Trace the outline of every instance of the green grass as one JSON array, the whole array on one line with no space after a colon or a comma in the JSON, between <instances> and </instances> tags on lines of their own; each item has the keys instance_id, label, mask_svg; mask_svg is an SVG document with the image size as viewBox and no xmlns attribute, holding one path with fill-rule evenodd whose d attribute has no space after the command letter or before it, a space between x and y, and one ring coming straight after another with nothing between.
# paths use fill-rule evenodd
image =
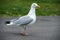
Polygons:
<instances>
[{"instance_id":1,"label":"green grass","mask_svg":"<svg viewBox=\"0 0 60 40\"><path fill-rule=\"evenodd\" d=\"M25 15L29 12L31 4L34 2L35 2L41 6L41 8L40 9L36 9L36 12L37 16L59 16L60 14L60 0L11 0L7 1L9 0L2 1L4 0L0 1L0 16L21 16Z\"/></svg>"}]
</instances>

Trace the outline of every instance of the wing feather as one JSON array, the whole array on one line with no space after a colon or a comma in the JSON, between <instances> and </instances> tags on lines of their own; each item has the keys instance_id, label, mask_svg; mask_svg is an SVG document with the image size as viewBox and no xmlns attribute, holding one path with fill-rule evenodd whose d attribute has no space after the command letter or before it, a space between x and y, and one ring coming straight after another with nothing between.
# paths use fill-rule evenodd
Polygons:
<instances>
[{"instance_id":1,"label":"wing feather","mask_svg":"<svg viewBox=\"0 0 60 40\"><path fill-rule=\"evenodd\" d=\"M19 19L15 21L15 24L22 25L26 25L33 21L33 19L28 16L24 16L26 17L19 18Z\"/></svg>"}]
</instances>

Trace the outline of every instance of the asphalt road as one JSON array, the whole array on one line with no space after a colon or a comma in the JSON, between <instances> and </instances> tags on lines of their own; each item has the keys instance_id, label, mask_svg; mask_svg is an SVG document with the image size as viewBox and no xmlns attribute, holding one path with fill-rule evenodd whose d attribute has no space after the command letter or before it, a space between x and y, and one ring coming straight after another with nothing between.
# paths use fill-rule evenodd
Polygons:
<instances>
[{"instance_id":1,"label":"asphalt road","mask_svg":"<svg viewBox=\"0 0 60 40\"><path fill-rule=\"evenodd\" d=\"M2 18L4 17L0 18L0 40L60 40L60 16L40 16L38 17L37 18L36 24L35 22L33 25L29 26L27 26L27 32L30 34L28 36L24 36L20 35L21 27L11 26L7 26L3 23L7 20L11 20L9 19L17 18L15 17L11 18L13 17Z\"/></svg>"}]
</instances>

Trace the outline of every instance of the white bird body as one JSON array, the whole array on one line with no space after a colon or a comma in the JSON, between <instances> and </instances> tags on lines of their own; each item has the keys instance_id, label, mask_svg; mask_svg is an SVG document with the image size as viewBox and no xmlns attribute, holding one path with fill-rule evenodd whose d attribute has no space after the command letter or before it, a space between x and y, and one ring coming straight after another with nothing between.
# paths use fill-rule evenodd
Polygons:
<instances>
[{"instance_id":1,"label":"white bird body","mask_svg":"<svg viewBox=\"0 0 60 40\"><path fill-rule=\"evenodd\" d=\"M30 12L29 10L28 16L34 20L29 24L33 24L36 20L35 8L31 7Z\"/></svg>"},{"instance_id":2,"label":"white bird body","mask_svg":"<svg viewBox=\"0 0 60 40\"><path fill-rule=\"evenodd\" d=\"M25 31L20 32L24 35L26 35L26 31L25 33L26 29L26 25L30 25L34 23L35 23L36 19L36 15L35 10L36 7L41 7L35 3L34 2L31 6L31 8L28 14L19 18L20 19L14 19L10 21L9 21L5 23L9 23L6 25L16 25L21 26L25 26L23 30Z\"/></svg>"},{"instance_id":3,"label":"white bird body","mask_svg":"<svg viewBox=\"0 0 60 40\"><path fill-rule=\"evenodd\" d=\"M36 6L39 6L35 3L34 2L31 6L31 8L28 14L19 18L20 19L15 19L11 20L9 24L6 25L24 25L22 24L27 25L33 24L36 20L36 15L35 10ZM27 21L28 21L28 22L27 23Z\"/></svg>"}]
</instances>

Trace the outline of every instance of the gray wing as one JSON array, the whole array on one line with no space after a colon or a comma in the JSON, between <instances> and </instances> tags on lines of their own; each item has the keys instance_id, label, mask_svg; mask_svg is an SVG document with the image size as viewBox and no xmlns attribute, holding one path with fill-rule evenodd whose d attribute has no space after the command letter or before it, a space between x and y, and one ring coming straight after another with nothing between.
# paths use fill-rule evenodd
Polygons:
<instances>
[{"instance_id":1,"label":"gray wing","mask_svg":"<svg viewBox=\"0 0 60 40\"><path fill-rule=\"evenodd\" d=\"M15 24L22 25L26 25L33 21L33 19L28 16L24 16L26 17L23 17L15 21Z\"/></svg>"}]
</instances>

